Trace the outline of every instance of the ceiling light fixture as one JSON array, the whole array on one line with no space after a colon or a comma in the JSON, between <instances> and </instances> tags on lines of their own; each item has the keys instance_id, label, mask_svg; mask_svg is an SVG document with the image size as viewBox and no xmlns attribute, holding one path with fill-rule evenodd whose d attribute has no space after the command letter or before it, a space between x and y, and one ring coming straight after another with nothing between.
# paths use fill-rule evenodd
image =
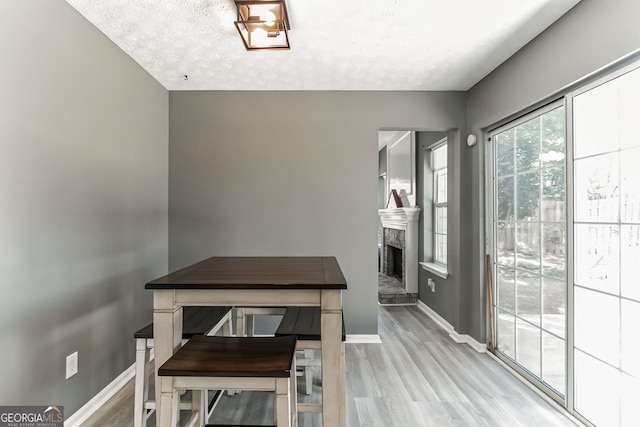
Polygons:
<instances>
[{"instance_id":1,"label":"ceiling light fixture","mask_svg":"<svg viewBox=\"0 0 640 427\"><path fill-rule=\"evenodd\" d=\"M286 9L285 0L234 0L237 8L237 19L234 23L240 35L247 50L275 50L290 49L288 34L290 28L287 10Z\"/></svg>"}]
</instances>

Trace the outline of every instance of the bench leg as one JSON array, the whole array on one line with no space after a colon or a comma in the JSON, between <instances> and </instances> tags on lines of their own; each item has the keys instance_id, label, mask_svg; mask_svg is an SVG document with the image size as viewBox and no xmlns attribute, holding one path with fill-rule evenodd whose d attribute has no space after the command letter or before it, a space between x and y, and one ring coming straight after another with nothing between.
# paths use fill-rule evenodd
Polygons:
<instances>
[{"instance_id":1,"label":"bench leg","mask_svg":"<svg viewBox=\"0 0 640 427\"><path fill-rule=\"evenodd\" d=\"M246 336L246 316L244 307L235 307L236 312L235 333L236 337ZM240 390L227 390L228 395L240 394Z\"/></svg>"},{"instance_id":2,"label":"bench leg","mask_svg":"<svg viewBox=\"0 0 640 427\"><path fill-rule=\"evenodd\" d=\"M229 337L233 335L233 315L231 309L223 318L207 335L212 336L217 334L221 330L223 336L229 336ZM204 391L205 396L205 400L208 406L208 391ZM236 393L232 390L227 390L227 395L233 395Z\"/></svg>"},{"instance_id":3,"label":"bench leg","mask_svg":"<svg viewBox=\"0 0 640 427\"><path fill-rule=\"evenodd\" d=\"M223 335L226 336L232 336L233 322L233 317L230 311L226 316L225 314L226 320L222 328Z\"/></svg>"},{"instance_id":4,"label":"bench leg","mask_svg":"<svg viewBox=\"0 0 640 427\"><path fill-rule=\"evenodd\" d=\"M275 423L277 427L293 427L292 421L295 419L291 408L291 383L296 381L291 379L296 377L292 374L290 378L276 378L275 387L275 398L274 407Z\"/></svg>"},{"instance_id":5,"label":"bench leg","mask_svg":"<svg viewBox=\"0 0 640 427\"><path fill-rule=\"evenodd\" d=\"M236 334L234 334L238 337L242 336L246 336L245 323L245 308L243 307L237 307L236 310Z\"/></svg>"},{"instance_id":6,"label":"bench leg","mask_svg":"<svg viewBox=\"0 0 640 427\"><path fill-rule=\"evenodd\" d=\"M195 389L191 391L192 395L191 410L193 415L197 414L197 420L198 420L196 425L200 426L204 426L207 422L207 408L208 402L205 402L205 398L208 396L208 392L203 390Z\"/></svg>"},{"instance_id":7,"label":"bench leg","mask_svg":"<svg viewBox=\"0 0 640 427\"><path fill-rule=\"evenodd\" d=\"M306 395L312 395L312 385L313 371L312 366L304 366L305 387L305 391ZM314 350L304 350L304 359L313 359L314 355Z\"/></svg>"},{"instance_id":8,"label":"bench leg","mask_svg":"<svg viewBox=\"0 0 640 427\"><path fill-rule=\"evenodd\" d=\"M255 315L248 315L250 316L246 316L246 336L250 337L254 337L255 327Z\"/></svg>"},{"instance_id":9,"label":"bench leg","mask_svg":"<svg viewBox=\"0 0 640 427\"><path fill-rule=\"evenodd\" d=\"M136 342L135 383L134 400L134 427L141 427L145 426L146 416L145 403L148 399L149 368L150 360L150 352L147 346L147 339L138 338Z\"/></svg>"},{"instance_id":10,"label":"bench leg","mask_svg":"<svg viewBox=\"0 0 640 427\"><path fill-rule=\"evenodd\" d=\"M296 370L296 358L294 352L294 356L292 362L292 368L291 372L293 373L290 378L289 384L290 390L290 396L291 426L296 427L297 425L297 378L295 374Z\"/></svg>"},{"instance_id":11,"label":"bench leg","mask_svg":"<svg viewBox=\"0 0 640 427\"><path fill-rule=\"evenodd\" d=\"M231 311L227 314L228 318L223 327L223 335L226 336L232 336L233 334L233 318L232 311ZM227 395L231 395L230 396L235 394L235 390L227 390ZM208 397L206 401L207 403L208 406Z\"/></svg>"}]
</instances>

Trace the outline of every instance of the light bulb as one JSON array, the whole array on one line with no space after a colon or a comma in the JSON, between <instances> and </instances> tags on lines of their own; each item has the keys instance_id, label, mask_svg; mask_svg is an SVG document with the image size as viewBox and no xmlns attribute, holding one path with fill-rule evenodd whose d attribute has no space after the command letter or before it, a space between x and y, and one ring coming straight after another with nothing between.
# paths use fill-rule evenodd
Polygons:
<instances>
[{"instance_id":1,"label":"light bulb","mask_svg":"<svg viewBox=\"0 0 640 427\"><path fill-rule=\"evenodd\" d=\"M260 21L265 21L265 25L270 26L274 26L276 17L274 13L269 11L264 11L260 16Z\"/></svg>"},{"instance_id":2,"label":"light bulb","mask_svg":"<svg viewBox=\"0 0 640 427\"><path fill-rule=\"evenodd\" d=\"M255 46L256 47L264 47L268 45L268 35L266 31L261 28L257 28L250 32L251 36L251 45Z\"/></svg>"}]
</instances>

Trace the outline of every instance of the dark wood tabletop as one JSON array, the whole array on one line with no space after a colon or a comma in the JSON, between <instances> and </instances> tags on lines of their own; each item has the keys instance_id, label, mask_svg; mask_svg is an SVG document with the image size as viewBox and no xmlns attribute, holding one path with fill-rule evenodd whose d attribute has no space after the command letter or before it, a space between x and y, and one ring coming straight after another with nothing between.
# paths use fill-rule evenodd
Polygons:
<instances>
[{"instance_id":1,"label":"dark wood tabletop","mask_svg":"<svg viewBox=\"0 0 640 427\"><path fill-rule=\"evenodd\" d=\"M212 257L152 281L145 285L146 289L261 289L267 290L290 289L347 289L346 281L335 257Z\"/></svg>"}]
</instances>

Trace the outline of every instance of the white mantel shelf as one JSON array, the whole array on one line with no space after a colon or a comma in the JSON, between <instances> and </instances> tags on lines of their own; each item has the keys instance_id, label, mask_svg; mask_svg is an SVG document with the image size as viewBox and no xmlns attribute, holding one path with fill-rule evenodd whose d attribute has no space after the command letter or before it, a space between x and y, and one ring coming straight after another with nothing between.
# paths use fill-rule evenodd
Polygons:
<instances>
[{"instance_id":1,"label":"white mantel shelf","mask_svg":"<svg viewBox=\"0 0 640 427\"><path fill-rule=\"evenodd\" d=\"M380 209L378 211L383 227L401 230L405 230L404 267L406 292L418 294L418 271L419 267L418 260L418 221L421 208L416 207L411 208Z\"/></svg>"},{"instance_id":2,"label":"white mantel shelf","mask_svg":"<svg viewBox=\"0 0 640 427\"><path fill-rule=\"evenodd\" d=\"M419 218L420 208L415 207L411 208L380 209L378 211L383 227L405 230L407 229L409 223L417 223Z\"/></svg>"}]
</instances>

